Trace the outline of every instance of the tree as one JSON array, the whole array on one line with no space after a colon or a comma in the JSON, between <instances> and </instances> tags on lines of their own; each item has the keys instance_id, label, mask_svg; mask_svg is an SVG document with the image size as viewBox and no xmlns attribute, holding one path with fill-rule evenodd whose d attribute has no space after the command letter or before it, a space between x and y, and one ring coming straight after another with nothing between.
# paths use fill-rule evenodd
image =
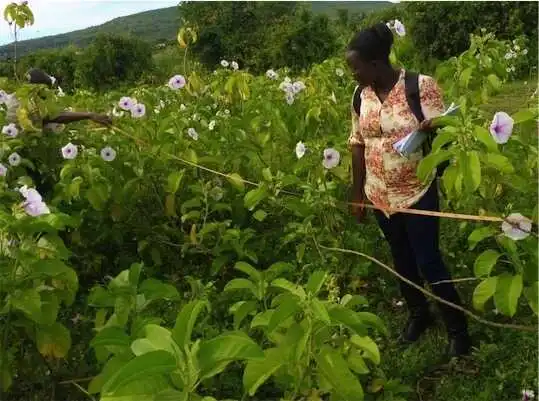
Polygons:
<instances>
[{"instance_id":1,"label":"tree","mask_svg":"<svg viewBox=\"0 0 539 401\"><path fill-rule=\"evenodd\" d=\"M79 59L76 72L76 85L99 91L106 90L123 83L135 83L141 79L145 73L151 70L153 66L151 45L141 40L135 38L105 34L101 34L82 53Z\"/></svg>"}]
</instances>

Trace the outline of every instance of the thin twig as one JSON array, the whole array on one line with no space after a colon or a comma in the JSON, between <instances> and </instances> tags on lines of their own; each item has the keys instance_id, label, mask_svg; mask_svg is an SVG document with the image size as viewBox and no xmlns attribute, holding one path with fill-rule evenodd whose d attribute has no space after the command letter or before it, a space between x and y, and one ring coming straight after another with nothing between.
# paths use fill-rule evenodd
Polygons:
<instances>
[{"instance_id":1,"label":"thin twig","mask_svg":"<svg viewBox=\"0 0 539 401\"><path fill-rule=\"evenodd\" d=\"M430 283L431 286L436 285L448 283L454 283L463 282L476 281L481 279L479 278L474 277L470 277L468 278L460 278L449 280L443 280L432 283Z\"/></svg>"},{"instance_id":2,"label":"thin twig","mask_svg":"<svg viewBox=\"0 0 539 401\"><path fill-rule=\"evenodd\" d=\"M351 254L365 258L385 269L409 285L420 291L425 295L439 302L460 311L480 323L494 327L515 329L516 330L530 332L537 332L537 326L528 326L513 324L506 324L490 321L482 318L476 315L472 312L458 305L439 297L423 288L423 287L414 283L403 276L387 265L373 257L360 252L346 249L330 247L319 245L323 249L335 252L346 253Z\"/></svg>"}]
</instances>

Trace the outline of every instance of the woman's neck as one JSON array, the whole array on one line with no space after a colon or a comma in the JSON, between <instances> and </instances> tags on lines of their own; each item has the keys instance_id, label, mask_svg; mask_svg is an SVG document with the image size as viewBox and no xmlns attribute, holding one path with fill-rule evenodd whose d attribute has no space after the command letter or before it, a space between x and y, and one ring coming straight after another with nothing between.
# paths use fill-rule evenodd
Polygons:
<instances>
[{"instance_id":1,"label":"woman's neck","mask_svg":"<svg viewBox=\"0 0 539 401\"><path fill-rule=\"evenodd\" d=\"M395 69L391 65L387 65L389 66L383 68L379 73L378 79L375 82L373 86L376 92L380 91L385 92L391 90L398 80L400 75L400 71Z\"/></svg>"}]
</instances>

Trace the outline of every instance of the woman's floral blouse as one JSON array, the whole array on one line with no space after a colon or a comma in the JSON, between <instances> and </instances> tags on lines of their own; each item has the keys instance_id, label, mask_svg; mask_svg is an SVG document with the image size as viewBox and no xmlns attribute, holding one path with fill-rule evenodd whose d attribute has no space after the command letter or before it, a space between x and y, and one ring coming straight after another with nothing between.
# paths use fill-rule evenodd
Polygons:
<instances>
[{"instance_id":1,"label":"woman's floral blouse","mask_svg":"<svg viewBox=\"0 0 539 401\"><path fill-rule=\"evenodd\" d=\"M349 140L349 145L365 144L366 175L365 192L367 197L374 205L383 209L396 208L408 208L421 199L428 189L435 177L434 172L430 181L422 182L417 178L416 170L423 155L422 149L407 158L403 157L394 150L393 144L415 130L419 125L407 102L405 91L404 70L401 70L399 79L382 104L373 89L369 87L364 88L361 94L361 109L360 116L352 109L352 130ZM419 87L422 110L426 120L440 115L444 110L442 93L436 82L431 76L419 75Z\"/></svg>"}]
</instances>

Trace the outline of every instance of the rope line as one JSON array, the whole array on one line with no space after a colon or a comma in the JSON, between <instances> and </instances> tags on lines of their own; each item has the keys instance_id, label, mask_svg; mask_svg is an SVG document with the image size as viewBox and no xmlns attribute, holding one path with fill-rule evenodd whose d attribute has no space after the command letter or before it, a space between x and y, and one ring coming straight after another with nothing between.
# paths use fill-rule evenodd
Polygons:
<instances>
[{"instance_id":1,"label":"rope line","mask_svg":"<svg viewBox=\"0 0 539 401\"><path fill-rule=\"evenodd\" d=\"M411 208L385 208L371 204L351 202L337 201L340 205L363 207L369 209L374 209L386 212L419 215L444 218L472 221L492 222L496 222L500 223L507 222L513 226L520 229L517 225L503 218L495 216L484 216L456 213L441 212L420 210ZM172 158L185 164L202 170L235 181L239 181L255 187L260 187L259 183L247 180L237 176L233 176L198 164L182 158L165 151L159 150L164 154ZM119 133L147 146L152 146L147 142L134 136L115 126L109 128ZM292 196L301 197L300 194L281 189L280 192Z\"/></svg>"}]
</instances>

